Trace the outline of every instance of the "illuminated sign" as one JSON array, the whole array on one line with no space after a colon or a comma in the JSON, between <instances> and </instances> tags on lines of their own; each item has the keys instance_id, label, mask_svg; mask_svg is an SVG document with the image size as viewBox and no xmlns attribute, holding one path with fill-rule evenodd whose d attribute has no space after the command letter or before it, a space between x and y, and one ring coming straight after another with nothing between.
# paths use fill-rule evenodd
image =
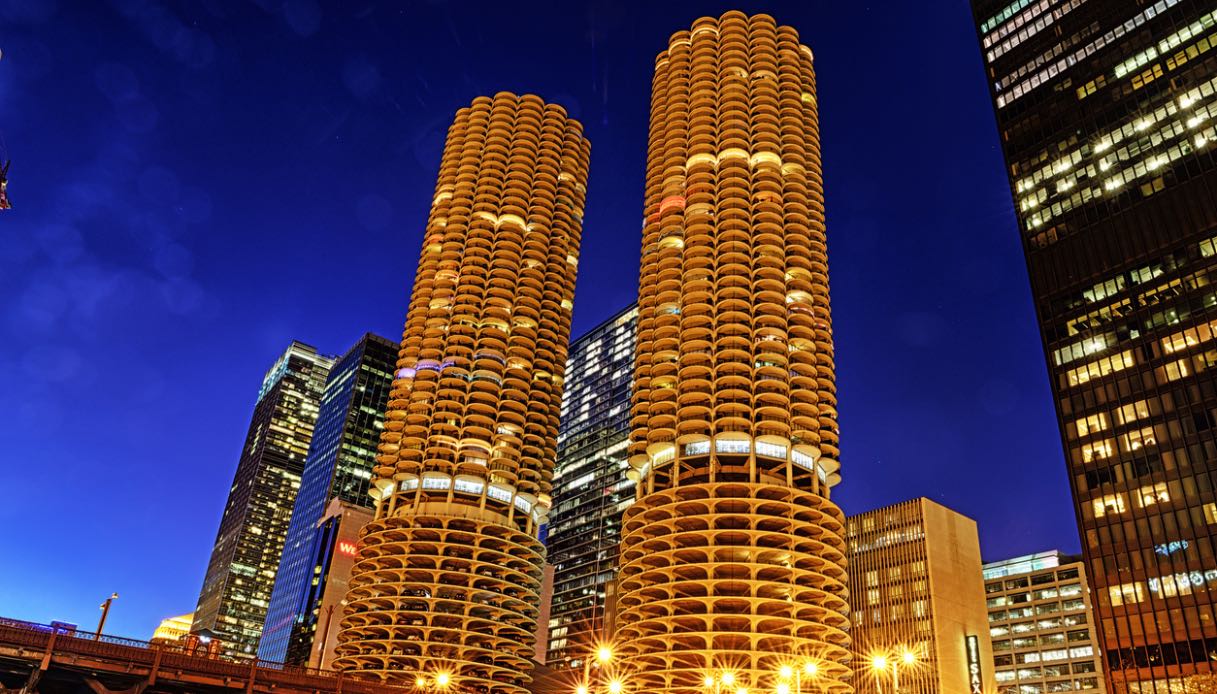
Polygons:
<instances>
[{"instance_id":1,"label":"illuminated sign","mask_svg":"<svg viewBox=\"0 0 1217 694\"><path fill-rule=\"evenodd\" d=\"M339 553L353 557L358 555L358 548L356 544L344 541L340 541L337 545L337 549Z\"/></svg>"},{"instance_id":2,"label":"illuminated sign","mask_svg":"<svg viewBox=\"0 0 1217 694\"><path fill-rule=\"evenodd\" d=\"M983 694L978 636L974 635L966 635L966 650L968 670L968 674L971 694Z\"/></svg>"},{"instance_id":3,"label":"illuminated sign","mask_svg":"<svg viewBox=\"0 0 1217 694\"><path fill-rule=\"evenodd\" d=\"M1177 551L1182 551L1188 549L1190 545L1189 541L1183 540L1178 541L1172 541L1168 543L1159 544L1155 546L1155 552L1163 556L1168 556Z\"/></svg>"}]
</instances>

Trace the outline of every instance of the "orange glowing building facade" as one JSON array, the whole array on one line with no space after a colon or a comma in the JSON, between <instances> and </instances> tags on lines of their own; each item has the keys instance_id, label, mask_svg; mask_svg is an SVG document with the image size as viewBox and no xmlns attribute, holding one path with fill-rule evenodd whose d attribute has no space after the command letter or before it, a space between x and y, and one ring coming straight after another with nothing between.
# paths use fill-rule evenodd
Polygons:
<instances>
[{"instance_id":1,"label":"orange glowing building facade","mask_svg":"<svg viewBox=\"0 0 1217 694\"><path fill-rule=\"evenodd\" d=\"M460 110L448 134L409 308L371 491L377 502L375 519L364 529L339 635L335 667L395 681L497 694L526 694L540 604L544 550L537 534L548 513L590 148L579 123L536 96L501 93Z\"/></svg>"},{"instance_id":2,"label":"orange glowing building facade","mask_svg":"<svg viewBox=\"0 0 1217 694\"><path fill-rule=\"evenodd\" d=\"M846 693L850 658L843 513L830 501L830 489L840 481L837 420L816 89L812 53L792 27L778 26L770 16L728 12L721 17L697 19L691 30L675 33L655 64L648 154L630 455L639 500L624 514L616 638L633 691L692 694L727 685L774 692L782 666L815 661L819 690Z\"/></svg>"}]
</instances>

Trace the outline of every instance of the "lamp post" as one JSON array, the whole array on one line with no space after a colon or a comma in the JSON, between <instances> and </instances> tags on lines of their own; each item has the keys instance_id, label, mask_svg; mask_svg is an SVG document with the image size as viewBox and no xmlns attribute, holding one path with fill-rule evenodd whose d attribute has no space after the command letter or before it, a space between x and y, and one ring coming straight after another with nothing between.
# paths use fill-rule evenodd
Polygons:
<instances>
[{"instance_id":1,"label":"lamp post","mask_svg":"<svg viewBox=\"0 0 1217 694\"><path fill-rule=\"evenodd\" d=\"M620 676L615 676L608 670L615 657L612 645L607 643L603 643L596 647L594 654L594 664L590 658L584 662L582 682L576 687L575 694L623 694L626 689L624 680ZM591 671L594 666L595 672Z\"/></svg>"},{"instance_id":2,"label":"lamp post","mask_svg":"<svg viewBox=\"0 0 1217 694\"><path fill-rule=\"evenodd\" d=\"M741 682L734 672L729 670L724 670L719 675L707 674L703 681L703 686L707 692L714 694L750 694L750 690L745 683Z\"/></svg>"},{"instance_id":3,"label":"lamp post","mask_svg":"<svg viewBox=\"0 0 1217 694\"><path fill-rule=\"evenodd\" d=\"M910 667L916 664L917 660L916 653L905 646L900 646L900 656L890 658L885 654L878 654L872 657L871 667L876 679L876 684L879 694L882 694L882 688L880 674L886 674L890 664L893 687L893 694L899 694L900 688L899 676L901 667Z\"/></svg>"},{"instance_id":4,"label":"lamp post","mask_svg":"<svg viewBox=\"0 0 1217 694\"><path fill-rule=\"evenodd\" d=\"M111 605L112 601L119 597L118 593L114 592L111 596L106 599L100 606L102 612L97 630L94 637L94 640L99 640L105 625Z\"/></svg>"},{"instance_id":5,"label":"lamp post","mask_svg":"<svg viewBox=\"0 0 1217 694\"><path fill-rule=\"evenodd\" d=\"M796 667L786 663L780 667L777 674L779 682L775 688L777 694L791 694L791 679L794 683L794 694L802 694L802 684L805 676L810 681L814 681L818 684L819 665L813 660L807 659L800 666Z\"/></svg>"},{"instance_id":6,"label":"lamp post","mask_svg":"<svg viewBox=\"0 0 1217 694\"><path fill-rule=\"evenodd\" d=\"M441 692L448 691L451 684L451 677L449 673L441 671L435 674L433 680L428 680L425 676L421 675L417 676L415 680L415 688L421 691L432 691Z\"/></svg>"}]
</instances>

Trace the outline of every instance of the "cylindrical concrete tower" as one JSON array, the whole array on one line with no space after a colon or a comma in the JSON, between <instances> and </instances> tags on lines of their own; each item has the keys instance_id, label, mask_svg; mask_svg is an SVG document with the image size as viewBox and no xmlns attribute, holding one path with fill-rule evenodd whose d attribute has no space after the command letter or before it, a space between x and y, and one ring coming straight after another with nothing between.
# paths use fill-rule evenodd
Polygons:
<instances>
[{"instance_id":1,"label":"cylindrical concrete tower","mask_svg":"<svg viewBox=\"0 0 1217 694\"><path fill-rule=\"evenodd\" d=\"M579 123L536 96L501 93L460 110L448 134L409 309L375 472L376 517L363 531L360 554L351 579L335 666L405 683L421 678L431 684L497 694L525 694L539 606L544 550L537 533L548 512L590 150Z\"/></svg>"},{"instance_id":2,"label":"cylindrical concrete tower","mask_svg":"<svg viewBox=\"0 0 1217 694\"><path fill-rule=\"evenodd\" d=\"M720 18L700 18L690 31L677 32L656 62L651 110L630 458L638 482L638 502L626 512L623 529L616 636L634 692L704 694L713 677L720 691L776 691L781 666L799 667L813 661L820 690L848 693L849 626L842 513L828 498L838 480L838 435L815 78L812 53L792 27L778 27L770 16L728 12Z\"/></svg>"}]
</instances>

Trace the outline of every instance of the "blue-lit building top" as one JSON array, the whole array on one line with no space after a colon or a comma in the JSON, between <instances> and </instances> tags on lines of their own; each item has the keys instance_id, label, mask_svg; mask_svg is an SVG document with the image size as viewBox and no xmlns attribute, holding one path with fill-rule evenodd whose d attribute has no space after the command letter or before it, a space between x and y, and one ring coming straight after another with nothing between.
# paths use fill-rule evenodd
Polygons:
<instances>
[{"instance_id":1,"label":"blue-lit building top","mask_svg":"<svg viewBox=\"0 0 1217 694\"><path fill-rule=\"evenodd\" d=\"M370 508L373 503L368 490L399 346L392 341L369 333L336 362L327 380L312 441L305 464L258 649L259 658L303 665L308 659L319 616L318 592L312 588L324 582L327 563L318 559L326 555L316 545L327 537L317 529L332 498Z\"/></svg>"},{"instance_id":2,"label":"blue-lit building top","mask_svg":"<svg viewBox=\"0 0 1217 694\"><path fill-rule=\"evenodd\" d=\"M636 341L636 307L631 306L572 343L567 362L553 491L554 503L546 539L549 563L554 566L553 600L548 627L547 666L555 668L576 667L606 631L606 587L615 576L621 515L635 499L635 484L626 478L631 385Z\"/></svg>"}]
</instances>

